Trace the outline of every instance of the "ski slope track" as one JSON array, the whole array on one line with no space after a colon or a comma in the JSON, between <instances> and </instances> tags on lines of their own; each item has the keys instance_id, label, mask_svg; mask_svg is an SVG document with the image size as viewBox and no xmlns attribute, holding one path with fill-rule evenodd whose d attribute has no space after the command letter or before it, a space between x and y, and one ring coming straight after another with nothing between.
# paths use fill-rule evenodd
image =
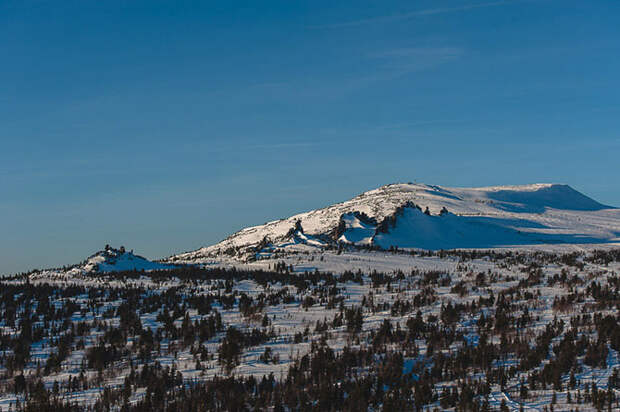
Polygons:
<instances>
[{"instance_id":1,"label":"ski slope track","mask_svg":"<svg viewBox=\"0 0 620 412\"><path fill-rule=\"evenodd\" d=\"M218 244L167 258L168 262L200 263L224 256L241 260L251 260L269 256L276 251L315 250L342 244L388 248L441 250L449 249L529 248L544 245L578 245L585 246L620 244L620 209L601 204L566 185L556 184L541 184L471 188L452 188L422 184L391 184L364 193L350 200L261 225L244 229L230 236Z\"/></svg>"}]
</instances>

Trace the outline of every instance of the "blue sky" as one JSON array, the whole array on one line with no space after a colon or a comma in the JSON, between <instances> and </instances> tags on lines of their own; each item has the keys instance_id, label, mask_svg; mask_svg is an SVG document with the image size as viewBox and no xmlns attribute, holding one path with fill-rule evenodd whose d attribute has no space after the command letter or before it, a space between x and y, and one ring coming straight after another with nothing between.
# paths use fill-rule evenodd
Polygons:
<instances>
[{"instance_id":1,"label":"blue sky","mask_svg":"<svg viewBox=\"0 0 620 412\"><path fill-rule=\"evenodd\" d=\"M240 228L345 200L363 191L391 182L413 181L450 186L474 186L544 182L566 183L601 202L620 206L620 75L620 2L596 0L450 0L386 2L369 1L255 2L115 1L48 1L8 0L0 3L0 274L78 262L107 243L125 246L153 259L211 244Z\"/></svg>"}]
</instances>

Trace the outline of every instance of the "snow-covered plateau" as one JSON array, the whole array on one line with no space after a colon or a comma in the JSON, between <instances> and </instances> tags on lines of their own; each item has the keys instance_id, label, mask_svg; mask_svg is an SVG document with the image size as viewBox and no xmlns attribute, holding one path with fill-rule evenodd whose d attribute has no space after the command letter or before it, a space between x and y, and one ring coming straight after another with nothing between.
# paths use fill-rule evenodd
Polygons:
<instances>
[{"instance_id":1,"label":"snow-covered plateau","mask_svg":"<svg viewBox=\"0 0 620 412\"><path fill-rule=\"evenodd\" d=\"M620 244L620 209L605 206L565 185L543 184L473 188L446 188L434 185L416 184L391 184L364 193L350 200L239 231L217 244L168 258L169 262L205 262L214 257L226 255L242 260L262 256L275 250L294 249L324 248L342 243L360 246L415 248L430 250L484 248L523 248L541 245L583 245Z\"/></svg>"}]
</instances>

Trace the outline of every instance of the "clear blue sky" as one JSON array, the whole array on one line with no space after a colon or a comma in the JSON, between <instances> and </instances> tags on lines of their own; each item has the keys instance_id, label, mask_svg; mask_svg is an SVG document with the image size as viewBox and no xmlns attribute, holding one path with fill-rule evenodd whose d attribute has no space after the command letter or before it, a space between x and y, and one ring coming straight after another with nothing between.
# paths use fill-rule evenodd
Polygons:
<instances>
[{"instance_id":1,"label":"clear blue sky","mask_svg":"<svg viewBox=\"0 0 620 412\"><path fill-rule=\"evenodd\" d=\"M473 186L543 182L566 183L603 203L620 206L620 2L609 0L505 0L349 1L218 2L78 0L48 1L6 0L0 3L0 274L77 262L109 243L128 247L152 259L211 244L240 228L341 201L380 185L397 181L414 181L451 186Z\"/></svg>"}]
</instances>

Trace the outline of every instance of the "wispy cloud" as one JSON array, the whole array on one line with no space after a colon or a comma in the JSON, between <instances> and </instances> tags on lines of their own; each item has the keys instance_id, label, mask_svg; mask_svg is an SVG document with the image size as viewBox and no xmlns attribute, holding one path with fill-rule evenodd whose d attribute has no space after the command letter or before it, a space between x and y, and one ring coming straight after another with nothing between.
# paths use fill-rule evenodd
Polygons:
<instances>
[{"instance_id":1,"label":"wispy cloud","mask_svg":"<svg viewBox=\"0 0 620 412\"><path fill-rule=\"evenodd\" d=\"M296 78L286 81L256 84L250 88L255 93L272 98L279 98L295 96L295 98L330 97L339 96L383 82L395 80L408 74L430 70L450 63L465 56L469 50L460 47L442 46L422 46L418 47L389 48L382 50L366 51L355 55L357 68L364 68L349 71L345 70L325 78Z\"/></svg>"},{"instance_id":2,"label":"wispy cloud","mask_svg":"<svg viewBox=\"0 0 620 412\"><path fill-rule=\"evenodd\" d=\"M368 54L367 58L382 60L384 68L390 68L395 70L400 74L404 74L434 67L459 58L465 53L464 49L456 47L414 47L412 48L399 48Z\"/></svg>"},{"instance_id":3,"label":"wispy cloud","mask_svg":"<svg viewBox=\"0 0 620 412\"><path fill-rule=\"evenodd\" d=\"M374 58L396 58L421 57L457 57L463 53L462 48L450 47L408 47L404 48L397 48L379 52L369 53L367 57Z\"/></svg>"},{"instance_id":4,"label":"wispy cloud","mask_svg":"<svg viewBox=\"0 0 620 412\"><path fill-rule=\"evenodd\" d=\"M318 146L323 146L326 142L320 142L316 141L308 142L302 142L280 143L275 142L273 143L269 143L254 145L250 145L245 149L250 150L272 150L287 149L306 148Z\"/></svg>"},{"instance_id":5,"label":"wispy cloud","mask_svg":"<svg viewBox=\"0 0 620 412\"><path fill-rule=\"evenodd\" d=\"M311 26L315 28L331 28L350 27L374 24L386 23L411 19L414 18L419 17L458 12L476 9L501 6L528 0L499 0L497 1L471 4L454 7L444 7L420 10L386 16L382 16L325 25Z\"/></svg>"},{"instance_id":6,"label":"wispy cloud","mask_svg":"<svg viewBox=\"0 0 620 412\"><path fill-rule=\"evenodd\" d=\"M309 148L323 146L330 143L327 141L320 141L314 140L312 141L268 142L253 144L240 143L234 144L226 143L218 145L214 145L210 143L205 142L203 150L211 154L218 153L224 154L229 152L234 153L260 151L274 151L300 149L307 149Z\"/></svg>"}]
</instances>

